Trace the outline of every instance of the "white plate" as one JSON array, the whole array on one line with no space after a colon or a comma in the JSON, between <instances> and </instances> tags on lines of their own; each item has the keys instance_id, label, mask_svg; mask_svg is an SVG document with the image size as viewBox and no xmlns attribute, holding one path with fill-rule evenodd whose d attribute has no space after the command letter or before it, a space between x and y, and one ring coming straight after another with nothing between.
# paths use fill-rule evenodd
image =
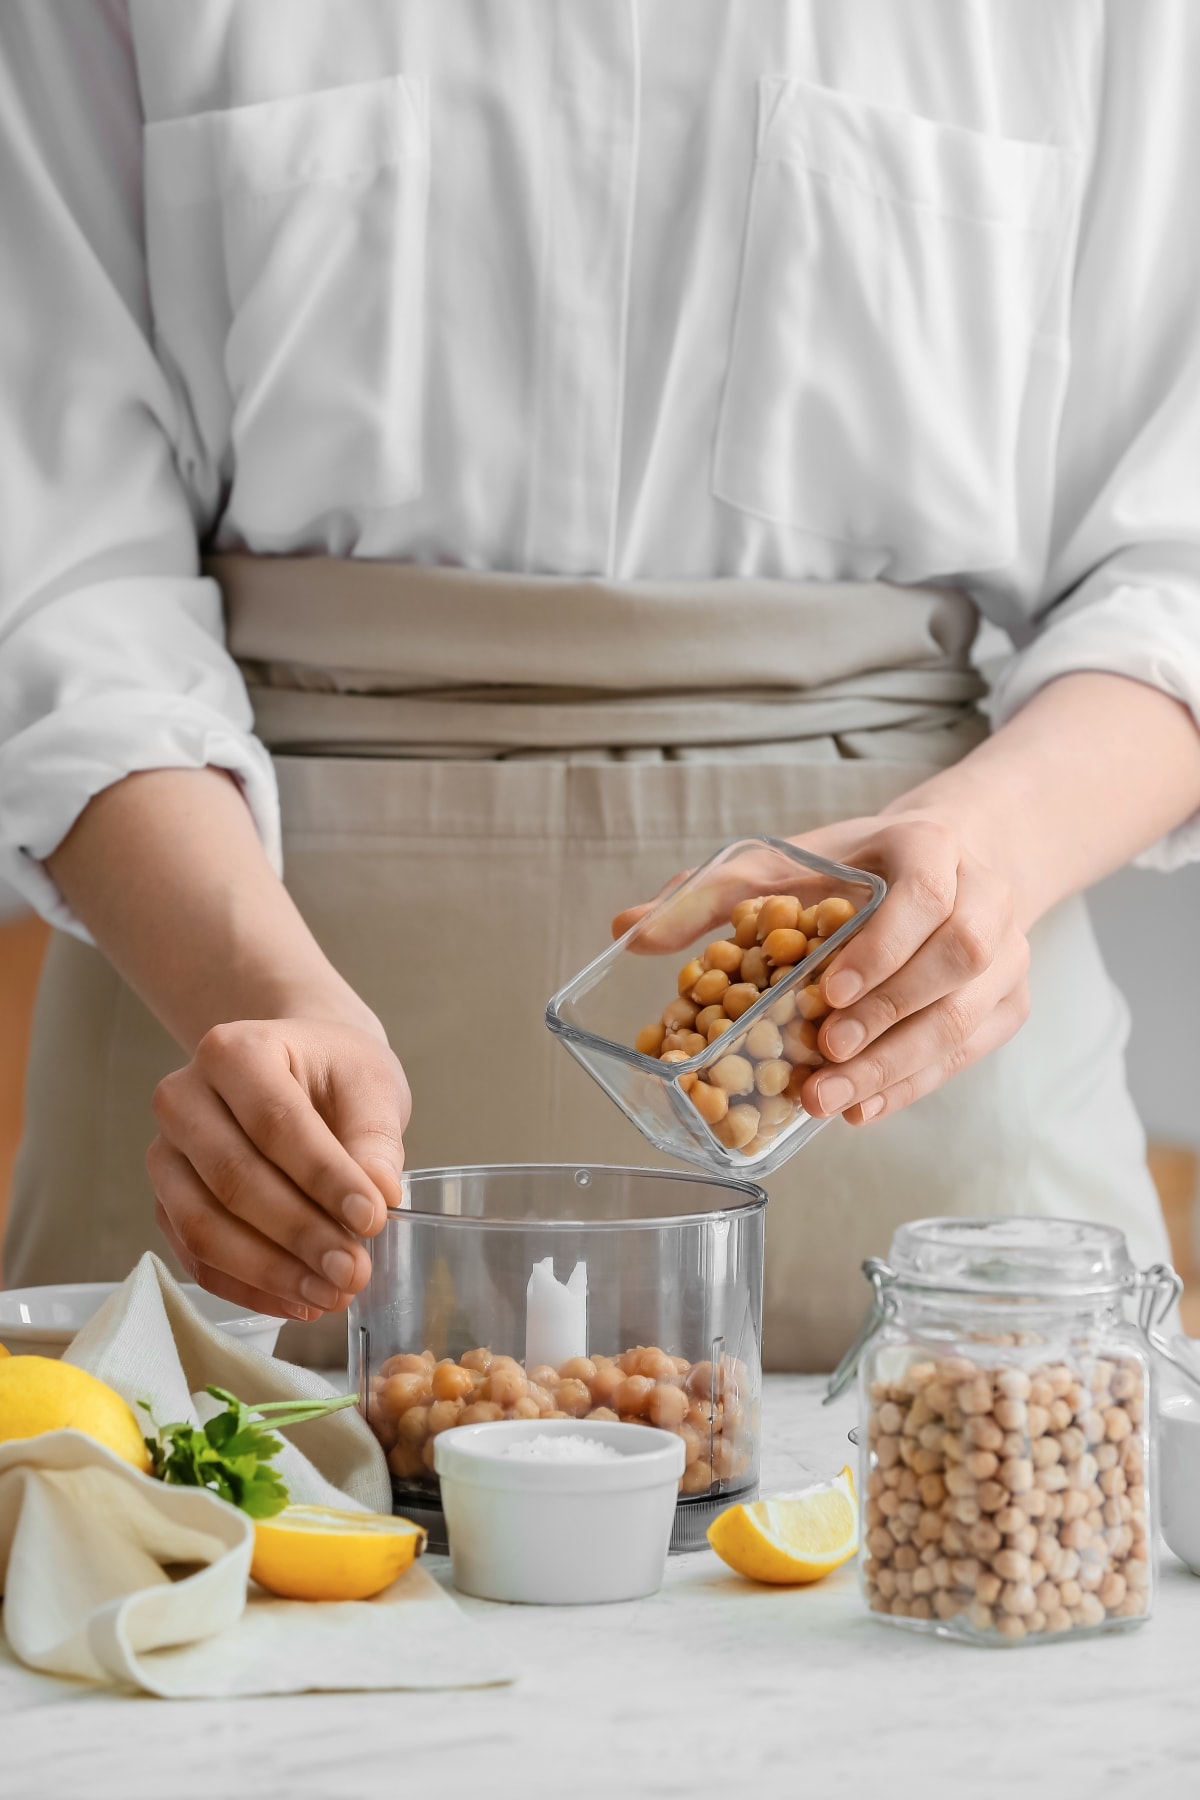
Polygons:
<instances>
[{"instance_id":1,"label":"white plate","mask_svg":"<svg viewBox=\"0 0 1200 1800\"><path fill-rule=\"evenodd\" d=\"M117 1283L87 1283L10 1289L0 1292L0 1340L11 1353L60 1358L76 1334L117 1287ZM283 1319L247 1312L236 1304L207 1292L194 1284L183 1284L183 1291L202 1315L231 1337L269 1356L273 1354Z\"/></svg>"}]
</instances>

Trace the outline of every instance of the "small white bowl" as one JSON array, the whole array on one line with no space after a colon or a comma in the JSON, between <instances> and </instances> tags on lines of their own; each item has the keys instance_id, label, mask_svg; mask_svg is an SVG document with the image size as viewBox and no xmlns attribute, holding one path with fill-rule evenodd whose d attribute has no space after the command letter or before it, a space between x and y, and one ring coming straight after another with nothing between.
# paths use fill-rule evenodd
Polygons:
<instances>
[{"instance_id":1,"label":"small white bowl","mask_svg":"<svg viewBox=\"0 0 1200 1800\"><path fill-rule=\"evenodd\" d=\"M1172 1551L1196 1574L1200 1575L1200 1398L1184 1393L1163 1399L1158 1414L1161 1523L1163 1537Z\"/></svg>"},{"instance_id":2,"label":"small white bowl","mask_svg":"<svg viewBox=\"0 0 1200 1800\"><path fill-rule=\"evenodd\" d=\"M51 1285L0 1291L0 1341L13 1353L60 1359L75 1336L117 1288L116 1282ZM204 1317L232 1338L271 1357L284 1320L270 1316L249 1313L236 1304L212 1294L194 1284L183 1284L183 1291Z\"/></svg>"},{"instance_id":3,"label":"small white bowl","mask_svg":"<svg viewBox=\"0 0 1200 1800\"><path fill-rule=\"evenodd\" d=\"M455 1585L464 1593L489 1600L550 1605L605 1603L639 1598L657 1591L663 1577L686 1453L682 1439L659 1429L615 1422L571 1419L514 1421L456 1427L434 1438L434 1459L447 1526ZM620 1458L589 1462L510 1457L502 1453L506 1445L542 1436L590 1438L618 1450Z\"/></svg>"}]
</instances>

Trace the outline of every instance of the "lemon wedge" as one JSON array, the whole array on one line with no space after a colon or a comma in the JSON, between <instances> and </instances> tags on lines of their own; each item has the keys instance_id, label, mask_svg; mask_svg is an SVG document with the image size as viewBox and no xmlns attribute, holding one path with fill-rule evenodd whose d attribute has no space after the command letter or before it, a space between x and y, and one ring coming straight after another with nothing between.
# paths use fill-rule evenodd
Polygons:
<instances>
[{"instance_id":1,"label":"lemon wedge","mask_svg":"<svg viewBox=\"0 0 1200 1800\"><path fill-rule=\"evenodd\" d=\"M424 1547L427 1532L409 1520L388 1515L337 1510L319 1506L297 1504L255 1524L255 1547L251 1568L252 1578L275 1595L302 1600L342 1601L367 1599L382 1592L409 1566Z\"/></svg>"},{"instance_id":2,"label":"lemon wedge","mask_svg":"<svg viewBox=\"0 0 1200 1800\"><path fill-rule=\"evenodd\" d=\"M727 1565L751 1580L783 1585L814 1583L849 1560L857 1551L859 1539L859 1512L852 1471L845 1466L835 1479L797 1493L728 1508L714 1520L707 1533L709 1544Z\"/></svg>"}]
</instances>

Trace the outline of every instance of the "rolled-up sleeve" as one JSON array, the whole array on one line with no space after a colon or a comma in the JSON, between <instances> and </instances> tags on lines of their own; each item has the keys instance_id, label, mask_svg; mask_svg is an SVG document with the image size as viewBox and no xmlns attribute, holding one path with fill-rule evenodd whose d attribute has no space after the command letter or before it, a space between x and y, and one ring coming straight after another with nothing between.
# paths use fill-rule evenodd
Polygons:
<instances>
[{"instance_id":1,"label":"rolled-up sleeve","mask_svg":"<svg viewBox=\"0 0 1200 1800\"><path fill-rule=\"evenodd\" d=\"M0 231L5 246L0 295L0 872L52 922L85 937L43 866L93 795L137 770L218 766L238 779L274 865L280 866L278 803L271 761L253 733L251 708L240 673L225 649L219 593L199 572L197 524L171 454L175 397L151 344L141 220L141 111L124 7L107 0L70 8L37 0L10 0L0 11Z\"/></svg>"},{"instance_id":2,"label":"rolled-up sleeve","mask_svg":"<svg viewBox=\"0 0 1200 1800\"><path fill-rule=\"evenodd\" d=\"M1200 729L1200 108L1196 107L1194 72L1200 65L1200 9L1183 0L1161 0L1151 9L1110 6L1095 151L1083 209L1076 263L1070 359L1046 577L1034 605L1034 629L998 677L992 696L993 723L1001 724L1042 687L1058 677L1083 670L1115 673L1156 687L1189 709ZM1200 812L1137 859L1145 866L1169 869L1200 857Z\"/></svg>"}]
</instances>

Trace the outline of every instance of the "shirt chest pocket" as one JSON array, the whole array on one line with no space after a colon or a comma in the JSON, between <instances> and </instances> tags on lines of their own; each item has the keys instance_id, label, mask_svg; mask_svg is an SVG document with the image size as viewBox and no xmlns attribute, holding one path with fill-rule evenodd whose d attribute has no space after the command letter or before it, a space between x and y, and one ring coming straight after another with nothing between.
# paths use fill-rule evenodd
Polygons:
<instances>
[{"instance_id":1,"label":"shirt chest pocket","mask_svg":"<svg viewBox=\"0 0 1200 1800\"><path fill-rule=\"evenodd\" d=\"M758 142L735 323L715 456L716 496L749 513L817 536L883 552L884 573L901 580L998 567L1010 559L1016 545L1023 432L1041 427L1065 372L1070 265L1077 209L1076 157L1073 152L992 137L907 114L786 76L761 82Z\"/></svg>"},{"instance_id":2,"label":"shirt chest pocket","mask_svg":"<svg viewBox=\"0 0 1200 1800\"><path fill-rule=\"evenodd\" d=\"M429 172L427 92L422 78L393 77L148 126L145 143L147 256L158 350L181 395L180 459L203 512L224 504L237 528L292 537L303 525L335 508L386 508L413 498L422 486L422 397L426 224Z\"/></svg>"}]
</instances>

